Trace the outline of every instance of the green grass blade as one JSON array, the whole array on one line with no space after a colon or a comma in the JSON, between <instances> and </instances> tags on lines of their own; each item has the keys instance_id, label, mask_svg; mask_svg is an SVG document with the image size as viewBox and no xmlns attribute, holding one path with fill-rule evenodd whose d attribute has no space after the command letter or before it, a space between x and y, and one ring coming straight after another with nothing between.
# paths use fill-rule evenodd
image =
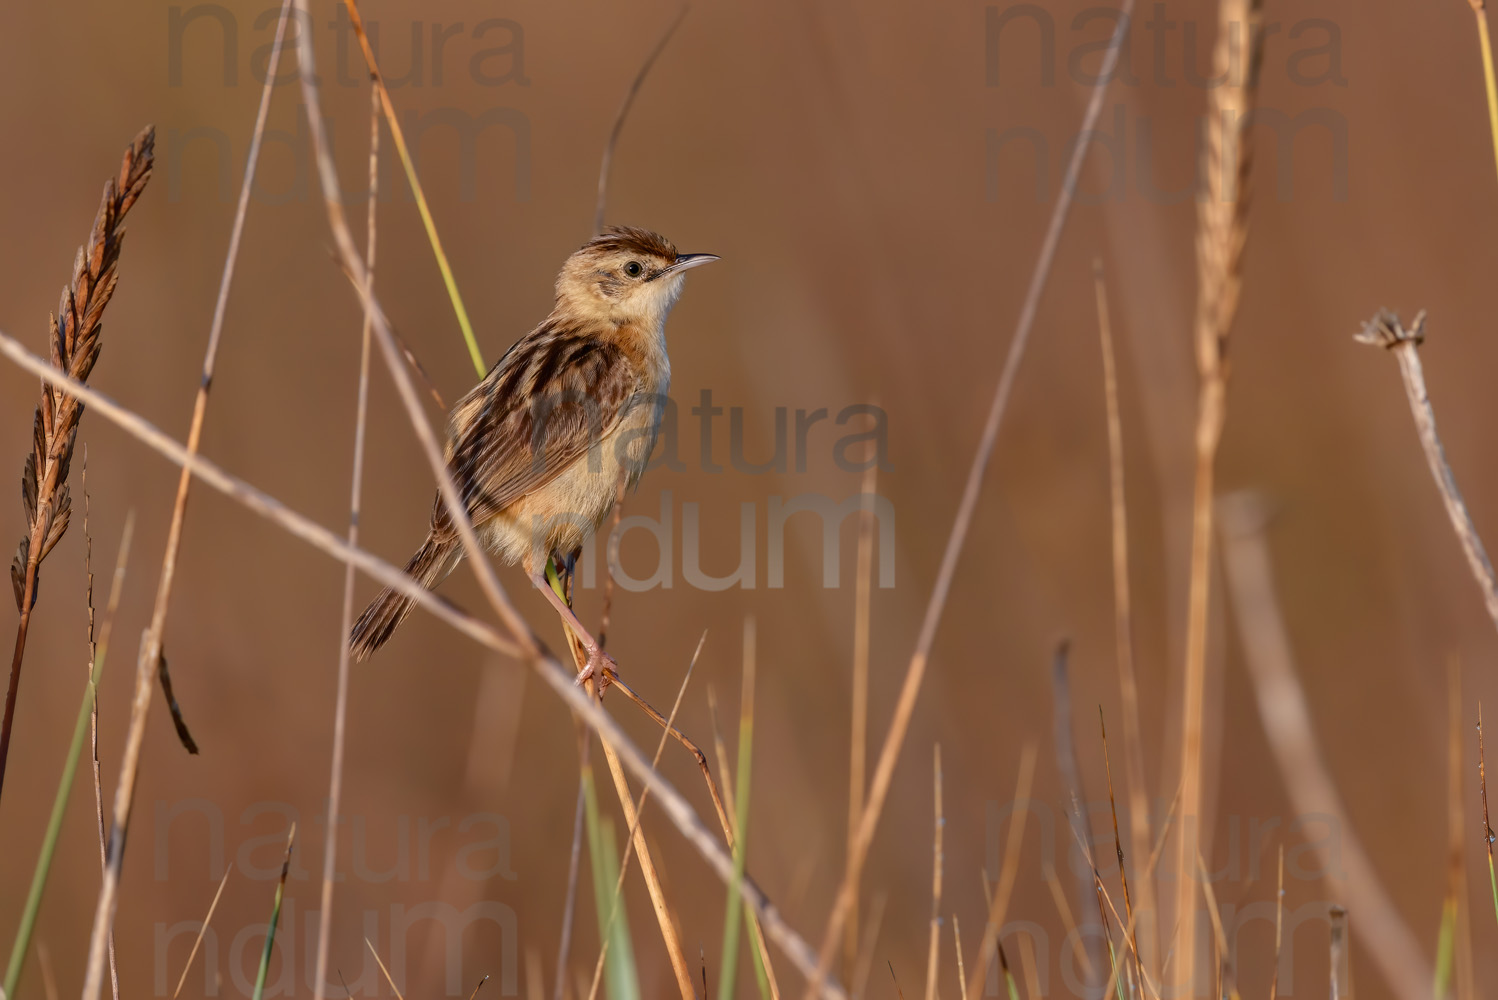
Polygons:
<instances>
[{"instance_id":1,"label":"green grass blade","mask_svg":"<svg viewBox=\"0 0 1498 1000\"><path fill-rule=\"evenodd\" d=\"M1444 903L1437 947L1433 994L1434 1000L1444 1000L1449 990L1454 957L1457 914L1457 902L1455 898L1448 898Z\"/></svg>"},{"instance_id":2,"label":"green grass blade","mask_svg":"<svg viewBox=\"0 0 1498 1000\"><path fill-rule=\"evenodd\" d=\"M36 922L67 807L73 782L89 726L98 681L102 668L102 651L95 663L93 673L86 686L42 845L5 974L4 993L6 997L14 997Z\"/></svg>"},{"instance_id":3,"label":"green grass blade","mask_svg":"<svg viewBox=\"0 0 1498 1000\"><path fill-rule=\"evenodd\" d=\"M1495 872L1494 861L1491 852L1488 859L1488 863L1490 878L1490 884L1492 891L1495 913L1495 917L1498 917L1498 872Z\"/></svg>"},{"instance_id":4,"label":"green grass blade","mask_svg":"<svg viewBox=\"0 0 1498 1000\"><path fill-rule=\"evenodd\" d=\"M719 987L719 1000L732 1000L735 991L742 908L740 886L744 873L747 848L747 831L751 784L753 736L754 646L754 630L752 621L746 623L743 694L740 723L735 795L736 834L733 855L734 877L728 888ZM768 982L761 978L761 993L768 993ZM751 948L757 965L759 954ZM756 975L764 977L761 968Z\"/></svg>"},{"instance_id":5,"label":"green grass blade","mask_svg":"<svg viewBox=\"0 0 1498 1000\"><path fill-rule=\"evenodd\" d=\"M283 900L285 883L288 875L296 827L293 823L289 834L285 858L282 870L274 896L274 902L253 993L252 1000L262 1000L263 991L273 950Z\"/></svg>"},{"instance_id":6,"label":"green grass blade","mask_svg":"<svg viewBox=\"0 0 1498 1000\"><path fill-rule=\"evenodd\" d=\"M605 979L609 1000L640 1000L641 995L627 914L620 899L620 911L611 923L609 918L619 874L619 856L612 821L600 815L591 766L586 764L582 771L585 807L585 822L600 939L608 939L608 949L605 961Z\"/></svg>"}]
</instances>

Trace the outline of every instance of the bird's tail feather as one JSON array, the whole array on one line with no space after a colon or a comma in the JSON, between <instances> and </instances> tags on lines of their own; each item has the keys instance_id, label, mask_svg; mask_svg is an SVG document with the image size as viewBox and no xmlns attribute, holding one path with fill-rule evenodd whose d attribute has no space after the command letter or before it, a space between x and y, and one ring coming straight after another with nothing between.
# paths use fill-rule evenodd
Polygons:
<instances>
[{"instance_id":1,"label":"bird's tail feather","mask_svg":"<svg viewBox=\"0 0 1498 1000\"><path fill-rule=\"evenodd\" d=\"M414 604L413 599L387 588L368 606L352 628L349 642L354 658L359 661L365 660L384 644L409 614ZM406 564L405 572L430 590L446 578L457 564L461 553L456 540L439 540L431 535Z\"/></svg>"}]
</instances>

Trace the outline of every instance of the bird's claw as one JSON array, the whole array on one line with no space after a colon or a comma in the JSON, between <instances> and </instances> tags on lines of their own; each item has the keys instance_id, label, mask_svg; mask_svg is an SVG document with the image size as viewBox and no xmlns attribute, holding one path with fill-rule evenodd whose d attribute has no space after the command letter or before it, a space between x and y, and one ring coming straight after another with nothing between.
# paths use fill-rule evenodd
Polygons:
<instances>
[{"instance_id":1,"label":"bird's claw","mask_svg":"<svg viewBox=\"0 0 1498 1000\"><path fill-rule=\"evenodd\" d=\"M590 680L597 679L600 696L618 675L618 666L614 659L600 649L590 651L586 665L578 673L575 680L576 686L582 686Z\"/></svg>"}]
</instances>

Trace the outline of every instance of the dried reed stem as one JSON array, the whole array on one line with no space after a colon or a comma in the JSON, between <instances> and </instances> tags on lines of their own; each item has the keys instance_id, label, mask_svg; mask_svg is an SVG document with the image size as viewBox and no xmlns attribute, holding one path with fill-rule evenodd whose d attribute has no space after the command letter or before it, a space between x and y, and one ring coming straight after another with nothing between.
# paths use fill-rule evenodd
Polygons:
<instances>
[{"instance_id":1,"label":"dried reed stem","mask_svg":"<svg viewBox=\"0 0 1498 1000\"><path fill-rule=\"evenodd\" d=\"M1134 0L1123 0L1119 19L1103 61L1102 70L1088 103L1081 130L1062 181L1062 188L1052 212L963 491L893 715L878 758L867 801L817 957L816 970L803 998L810 1000L825 981L853 904L854 888L859 879L915 707L937 631L981 493L982 486L1023 355L1031 335L1041 299L1074 198L1082 167L1133 12Z\"/></svg>"},{"instance_id":2,"label":"dried reed stem","mask_svg":"<svg viewBox=\"0 0 1498 1000\"><path fill-rule=\"evenodd\" d=\"M856 849L857 832L862 814L867 780L866 776L873 550L876 522L873 500L877 485L877 448L870 446L870 463L863 475L857 558L852 659L849 789L849 806L847 826L847 852L850 856ZM851 982L856 967L859 945L859 897L861 879L853 883L851 900L844 938L844 980Z\"/></svg>"},{"instance_id":3,"label":"dried reed stem","mask_svg":"<svg viewBox=\"0 0 1498 1000\"><path fill-rule=\"evenodd\" d=\"M1275 594L1265 526L1266 517L1262 501L1251 493L1226 495L1219 503L1225 576L1244 651L1244 657L1266 736L1296 814L1333 816L1340 834L1335 849L1335 862L1346 875L1344 894L1350 908L1359 914L1358 932L1372 961L1400 1000L1428 997L1433 973L1414 936L1382 885L1373 862L1356 835L1316 741L1309 706L1296 674L1291 643ZM1316 846L1324 871L1334 870L1332 848L1324 844Z\"/></svg>"},{"instance_id":4,"label":"dried reed stem","mask_svg":"<svg viewBox=\"0 0 1498 1000\"><path fill-rule=\"evenodd\" d=\"M1124 455L1115 353L1107 291L1101 260L1094 261L1095 290L1104 377L1104 391L1108 430L1115 645L1123 723L1124 753L1132 852L1136 860L1147 856L1151 841L1149 796L1145 768L1134 647ZM1135 889L1144 919L1144 945L1141 953L1145 966L1157 969L1159 922L1154 880L1136 880Z\"/></svg>"},{"instance_id":5,"label":"dried reed stem","mask_svg":"<svg viewBox=\"0 0 1498 1000\"><path fill-rule=\"evenodd\" d=\"M0 789L4 781L22 665L32 610L36 602L39 566L65 532L71 516L71 499L67 478L83 408L79 400L61 391L45 374L33 425L33 449L24 466L21 487L28 528L10 568L19 618L0 734ZM102 313L115 291L120 250L124 237L123 220L150 178L154 159L154 128L147 126L126 150L117 176L108 180L86 245L76 252L71 279L61 295L56 315L50 317L49 349L52 369L79 382L86 382L99 356Z\"/></svg>"},{"instance_id":6,"label":"dried reed stem","mask_svg":"<svg viewBox=\"0 0 1498 1000\"><path fill-rule=\"evenodd\" d=\"M107 652L123 589L133 537L135 514L133 509L127 513L104 616L98 632L91 639L90 672L96 664L101 664ZM91 766L102 877L107 869L107 836L103 803L101 771L98 748L98 725L99 719L98 700L95 696L92 708L90 724ZM112 996L115 1000L119 998L118 975L114 936L111 929L107 944L110 971Z\"/></svg>"},{"instance_id":7,"label":"dried reed stem","mask_svg":"<svg viewBox=\"0 0 1498 1000\"><path fill-rule=\"evenodd\" d=\"M347 641L353 621L356 567L350 562L345 567L343 602L340 624L326 828L323 849L323 865L313 1000L323 1000L330 943L337 848L338 817L342 791L351 650ZM370 375L372 320L367 307L363 313L351 476L349 525L346 537L350 546L358 545ZM366 286L372 295L377 248L378 163L380 126L379 94L371 86L371 107L368 174L369 188L366 223Z\"/></svg>"},{"instance_id":8,"label":"dried reed stem","mask_svg":"<svg viewBox=\"0 0 1498 1000\"><path fill-rule=\"evenodd\" d=\"M1183 997L1196 996L1196 862L1202 829L1204 705L1216 456L1225 419L1228 373L1227 344L1242 288L1242 256L1247 237L1251 151L1247 129L1255 95L1262 52L1262 0L1220 0L1217 44L1214 55L1214 75L1225 81L1211 91L1206 146L1203 157L1205 192L1199 203L1196 245L1198 292L1195 320L1196 356L1200 381L1196 429L1190 573L1181 727L1182 807L1175 866L1177 927L1174 946Z\"/></svg>"},{"instance_id":9,"label":"dried reed stem","mask_svg":"<svg viewBox=\"0 0 1498 1000\"><path fill-rule=\"evenodd\" d=\"M1458 1000L1474 1000L1474 975L1472 961L1470 925L1466 880L1466 826L1462 750L1462 691L1460 662L1454 654L1448 664L1448 710L1448 888L1443 925L1442 938L1450 938L1450 952ZM1435 997L1447 996L1444 987L1432 992ZM1438 955L1437 976L1441 975Z\"/></svg>"},{"instance_id":10,"label":"dried reed stem","mask_svg":"<svg viewBox=\"0 0 1498 1000\"><path fill-rule=\"evenodd\" d=\"M1063 638L1057 645L1052 658L1051 681L1053 700L1053 748L1057 765L1068 795L1070 807L1066 811L1069 827L1088 859L1088 870L1075 870L1078 912L1084 912L1095 899L1095 869L1088 844L1090 823L1074 741L1068 668L1069 642ZM1079 944L1090 953L1084 967L1090 977L1084 983L1090 991L1100 985L1099 977L1103 957L1101 944L1084 937Z\"/></svg>"},{"instance_id":11,"label":"dried reed stem","mask_svg":"<svg viewBox=\"0 0 1498 1000\"><path fill-rule=\"evenodd\" d=\"M937 978L941 921L940 912L942 897L943 851L943 831L945 822L942 805L942 772L940 743L933 746L933 768L934 810L932 906L929 931L925 1000L937 1000Z\"/></svg>"},{"instance_id":12,"label":"dried reed stem","mask_svg":"<svg viewBox=\"0 0 1498 1000\"><path fill-rule=\"evenodd\" d=\"M232 863L227 866L205 916L195 937L194 942L172 995L172 1000L176 1000L181 991L213 917L233 868Z\"/></svg>"},{"instance_id":13,"label":"dried reed stem","mask_svg":"<svg viewBox=\"0 0 1498 1000\"><path fill-rule=\"evenodd\" d=\"M1410 328L1405 328L1395 313L1384 308L1355 337L1360 343L1383 347L1393 353L1398 362L1416 429L1432 475L1441 494L1449 518L1494 625L1498 628L1498 579L1455 480L1438 434L1434 411L1428 395L1418 350L1424 339L1426 314L1420 311Z\"/></svg>"}]
</instances>

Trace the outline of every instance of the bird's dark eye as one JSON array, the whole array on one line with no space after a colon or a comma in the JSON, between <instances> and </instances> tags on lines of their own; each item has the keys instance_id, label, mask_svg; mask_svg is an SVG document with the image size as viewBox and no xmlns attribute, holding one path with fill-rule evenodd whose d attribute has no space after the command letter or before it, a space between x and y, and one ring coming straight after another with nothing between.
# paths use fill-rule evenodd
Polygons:
<instances>
[{"instance_id":1,"label":"bird's dark eye","mask_svg":"<svg viewBox=\"0 0 1498 1000\"><path fill-rule=\"evenodd\" d=\"M630 261L624 267L625 274L633 278L638 277L642 274L644 269L642 264L637 261Z\"/></svg>"}]
</instances>

